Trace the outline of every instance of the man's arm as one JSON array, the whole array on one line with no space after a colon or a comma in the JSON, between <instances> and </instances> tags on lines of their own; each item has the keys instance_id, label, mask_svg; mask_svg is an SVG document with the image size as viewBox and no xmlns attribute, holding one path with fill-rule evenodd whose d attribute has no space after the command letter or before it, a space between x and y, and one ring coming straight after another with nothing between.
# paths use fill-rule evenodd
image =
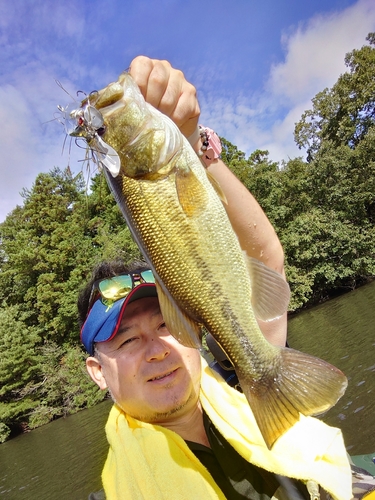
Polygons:
<instances>
[{"instance_id":1,"label":"man's arm","mask_svg":"<svg viewBox=\"0 0 375 500\"><path fill-rule=\"evenodd\" d=\"M242 184L222 161L218 158L207 168L219 184L226 197L228 203L225 207L232 226L244 251L250 256L258 259L271 268L284 275L284 253L280 242L273 227L258 203L246 187ZM168 61L162 61L148 58L144 56L139 56L131 62L130 73L138 85L147 102L151 104L172 119L186 137L190 137L197 128L200 110L195 87L187 81L183 73L173 68ZM287 317L286 313L280 318L270 322L259 322L262 332L270 342L276 345L285 345L287 330ZM201 148L200 140L193 147L197 151Z\"/></svg>"},{"instance_id":2,"label":"man's arm","mask_svg":"<svg viewBox=\"0 0 375 500\"><path fill-rule=\"evenodd\" d=\"M239 240L241 247L250 256L259 260L285 277L284 268L284 252L279 239L272 225L266 215L253 196L249 191L219 158L207 168L219 184L227 199L226 210L232 226ZM270 322L257 321L266 339L274 345L285 346L287 335L287 312L281 317Z\"/></svg>"}]
</instances>

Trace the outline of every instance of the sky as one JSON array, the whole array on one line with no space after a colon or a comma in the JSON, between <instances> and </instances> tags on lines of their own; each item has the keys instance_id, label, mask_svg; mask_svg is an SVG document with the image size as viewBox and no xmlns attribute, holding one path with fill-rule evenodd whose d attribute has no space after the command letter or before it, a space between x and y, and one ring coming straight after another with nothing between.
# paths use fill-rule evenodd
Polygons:
<instances>
[{"instance_id":1,"label":"sky","mask_svg":"<svg viewBox=\"0 0 375 500\"><path fill-rule=\"evenodd\" d=\"M211 2L196 0L42 0L0 0L0 117L2 131L0 137L0 223L18 205L23 203L22 190L31 188L38 173L69 166L74 174L81 170L84 151L66 142L64 128L56 118L57 105L65 106L72 103L78 90L89 92L103 87L115 80L137 55L169 60L173 66L183 71L187 79L197 87L201 109L201 123L213 129L248 155L256 149L268 150L270 159L278 162L306 154L295 146L293 135L294 127L305 109L311 109L311 99L326 87L331 87L345 70L344 58L346 53L365 44L367 34L375 29L375 0L218 0Z\"/></svg>"}]
</instances>

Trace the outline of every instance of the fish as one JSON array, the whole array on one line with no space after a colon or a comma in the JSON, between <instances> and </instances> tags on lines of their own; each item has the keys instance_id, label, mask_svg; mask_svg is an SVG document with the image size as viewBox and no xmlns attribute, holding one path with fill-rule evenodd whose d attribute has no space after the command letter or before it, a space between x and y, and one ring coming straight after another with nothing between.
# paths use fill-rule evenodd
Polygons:
<instances>
[{"instance_id":1,"label":"fish","mask_svg":"<svg viewBox=\"0 0 375 500\"><path fill-rule=\"evenodd\" d=\"M304 415L316 415L325 412L337 402L346 389L347 379L339 369L316 357L288 348L274 346L267 341L259 328L258 320L269 321L282 315L288 307L290 293L288 284L282 276L259 261L246 255L242 249L225 210L226 200L220 187L209 174L187 140L172 121L145 101L138 87L129 73L123 72L119 79L101 90L90 94L82 101L81 107L70 113L70 135L84 138L97 161L103 168L106 179L136 242L154 273L162 315L170 332L183 344L190 347L201 347L202 327L212 335L235 368L242 390L246 397L266 445L271 449L275 442Z\"/></svg>"}]
</instances>

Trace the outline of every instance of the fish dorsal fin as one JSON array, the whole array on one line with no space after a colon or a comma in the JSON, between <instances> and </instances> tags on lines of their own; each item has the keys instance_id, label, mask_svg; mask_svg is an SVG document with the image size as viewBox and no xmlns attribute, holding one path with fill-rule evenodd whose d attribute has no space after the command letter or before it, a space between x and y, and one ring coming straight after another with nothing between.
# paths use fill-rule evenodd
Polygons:
<instances>
[{"instance_id":1,"label":"fish dorsal fin","mask_svg":"<svg viewBox=\"0 0 375 500\"><path fill-rule=\"evenodd\" d=\"M213 187L216 193L222 202L227 205L228 204L227 199L219 183L214 177L207 169L206 171L207 177L209 181Z\"/></svg>"},{"instance_id":2,"label":"fish dorsal fin","mask_svg":"<svg viewBox=\"0 0 375 500\"><path fill-rule=\"evenodd\" d=\"M180 205L185 214L189 217L197 216L207 205L208 201L208 195L206 190L201 183L192 170L190 169L185 170L177 169L175 175L176 189Z\"/></svg>"},{"instance_id":3,"label":"fish dorsal fin","mask_svg":"<svg viewBox=\"0 0 375 500\"><path fill-rule=\"evenodd\" d=\"M161 285L157 281L156 284L157 292L161 311L163 318L170 333L182 344L187 347L197 348L201 347L200 333L201 329L200 325L190 319L186 314L182 312L168 292L165 292Z\"/></svg>"},{"instance_id":4,"label":"fish dorsal fin","mask_svg":"<svg viewBox=\"0 0 375 500\"><path fill-rule=\"evenodd\" d=\"M266 321L270 321L279 317L287 311L290 298L290 291L289 286L281 274L271 269L258 260L250 257L246 255L246 261L251 281L252 289L252 306L256 317L261 320Z\"/></svg>"}]
</instances>

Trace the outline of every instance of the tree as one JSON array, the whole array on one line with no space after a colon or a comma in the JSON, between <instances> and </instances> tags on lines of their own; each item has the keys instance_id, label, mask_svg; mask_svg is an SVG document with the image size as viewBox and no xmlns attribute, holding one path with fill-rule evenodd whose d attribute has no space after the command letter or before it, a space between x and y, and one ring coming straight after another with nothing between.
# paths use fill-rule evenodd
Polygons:
<instances>
[{"instance_id":1,"label":"tree","mask_svg":"<svg viewBox=\"0 0 375 500\"><path fill-rule=\"evenodd\" d=\"M53 342L47 342L38 349L43 361L39 373L39 380L35 384L24 387L23 395L31 391L37 395L37 400L28 414L27 423L28 427L32 429L45 424L56 418L73 414L81 409L93 406L107 397L106 391L101 391L91 380L85 368L85 360L86 356L80 346L60 346Z\"/></svg>"},{"instance_id":2,"label":"tree","mask_svg":"<svg viewBox=\"0 0 375 500\"><path fill-rule=\"evenodd\" d=\"M349 71L341 75L335 85L330 89L326 89L316 95L312 100L313 108L304 112L300 121L295 126L295 141L300 148L307 148L308 160L312 160L324 141L331 141L333 148L344 144L354 149L374 125L375 117L375 33L370 33L366 39L369 43L358 50L354 50L346 55L345 63Z\"/></svg>"},{"instance_id":3,"label":"tree","mask_svg":"<svg viewBox=\"0 0 375 500\"><path fill-rule=\"evenodd\" d=\"M290 167L300 164L301 170L293 170L297 180L297 186L288 185L294 175L283 185L290 201L283 200L291 209L291 217L287 217L286 225L281 226L280 235L287 259L287 276L293 292L292 309L323 300L340 291L352 289L375 275L375 197L375 128L371 128L354 150L346 144L333 148L329 140L322 144L313 161L303 167L299 160L291 160L286 166L285 173L289 176Z\"/></svg>"},{"instance_id":4,"label":"tree","mask_svg":"<svg viewBox=\"0 0 375 500\"><path fill-rule=\"evenodd\" d=\"M31 428L41 425L59 416L69 414L102 400L105 396L89 378L85 369L83 350L80 345L76 303L79 291L89 276L94 265L104 258L122 257L126 262L141 255L131 237L129 230L101 174L93 179L91 194L87 194L81 177L72 178L69 170L62 171L55 168L50 173L38 175L31 190L23 191L24 204L13 211L0 226L0 299L3 304L3 327L0 337L0 440L5 440L12 430Z\"/></svg>"},{"instance_id":5,"label":"tree","mask_svg":"<svg viewBox=\"0 0 375 500\"><path fill-rule=\"evenodd\" d=\"M100 249L100 260L107 260L119 257L128 262L141 258L141 254L139 249L131 236L130 231L112 194L105 179L103 174L99 174L93 178L91 188L92 192L88 200L88 207L90 214L90 226L92 242L96 247Z\"/></svg>"},{"instance_id":6,"label":"tree","mask_svg":"<svg viewBox=\"0 0 375 500\"><path fill-rule=\"evenodd\" d=\"M247 169L246 167L247 178L240 179L259 202L262 207L272 222L277 226L277 221L282 203L282 182L281 184L282 174L279 168L279 164L270 160L268 150L255 150L247 160Z\"/></svg>"},{"instance_id":7,"label":"tree","mask_svg":"<svg viewBox=\"0 0 375 500\"><path fill-rule=\"evenodd\" d=\"M221 156L223 160L242 183L249 189L265 211L272 222L276 223L280 209L281 195L281 174L278 162L272 162L269 158L269 152L264 150L256 150L246 159L244 153L240 152L229 141L223 140L225 154Z\"/></svg>"},{"instance_id":8,"label":"tree","mask_svg":"<svg viewBox=\"0 0 375 500\"><path fill-rule=\"evenodd\" d=\"M281 170L280 181L281 185L280 206L278 218L273 221L275 225L282 230L294 219L299 215L310 210L312 201L309 180L309 165L299 157L285 162Z\"/></svg>"},{"instance_id":9,"label":"tree","mask_svg":"<svg viewBox=\"0 0 375 500\"><path fill-rule=\"evenodd\" d=\"M0 340L0 442L5 441L15 426L22 426L26 420L25 415L29 414L37 404L33 393L23 397L22 392L28 386L34 384L38 377L38 373L42 359L36 348L40 342L40 338L36 333L34 328L26 326L20 315L20 309L17 305L9 306L3 303L0 312L1 333Z\"/></svg>"},{"instance_id":10,"label":"tree","mask_svg":"<svg viewBox=\"0 0 375 500\"><path fill-rule=\"evenodd\" d=\"M245 153L241 151L234 145L228 141L224 137L220 137L222 148L221 158L226 165L230 165L233 167L237 164L235 163L246 161L245 157Z\"/></svg>"},{"instance_id":11,"label":"tree","mask_svg":"<svg viewBox=\"0 0 375 500\"><path fill-rule=\"evenodd\" d=\"M42 339L53 339L58 342L67 342L72 331L77 331L76 312L77 289L90 269L98 251L92 243L84 186L80 178L72 179L70 172L53 169L50 173L38 175L32 189L23 193L24 205L12 212L0 226L1 249L2 255L0 281L0 299L6 300L8 305L18 304L22 312L27 313L27 325L38 327L38 332Z\"/></svg>"},{"instance_id":12,"label":"tree","mask_svg":"<svg viewBox=\"0 0 375 500\"><path fill-rule=\"evenodd\" d=\"M344 219L339 212L313 206L310 211L299 215L290 224L287 232L282 233L282 241L287 257L287 267L286 272L293 294L291 308L293 310L300 308L309 303L315 303L326 299L338 291L354 289L359 281L375 275L375 262L374 258L375 246L373 241L374 231L372 227L358 231L358 226Z\"/></svg>"}]
</instances>

